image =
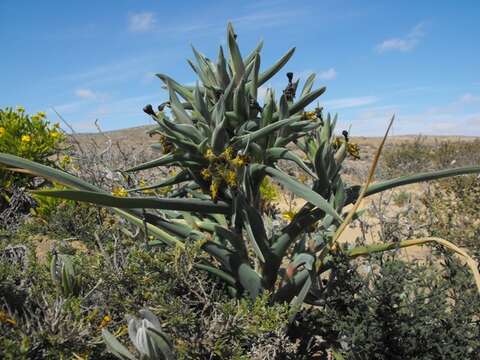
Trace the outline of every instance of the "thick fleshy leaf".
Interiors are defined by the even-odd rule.
[[[228,45],[232,64],[237,85],[243,75],[245,72],[245,68],[236,39],[236,35],[234,31],[233,27],[231,23],[229,23],[227,33],[228,31]]]
[[[10,154],[0,153],[0,164],[2,164],[9,168],[35,176],[40,176],[61,184],[74,188],[92,191],[105,192],[105,191],[97,187],[86,182],[81,179],[61,170],[56,169],[28,160]]]
[[[102,336],[106,345],[110,352],[120,359],[125,360],[136,360],[136,357],[123,345],[106,329],[102,329]]]
[[[326,91],[326,87],[322,87],[320,88],[315,90],[305,95],[304,95],[296,102],[290,107],[290,114],[294,114],[300,111],[303,111],[305,107],[306,107],[310,104],[320,96]]]
[[[413,175],[405,176],[377,183],[369,186],[366,192],[365,196],[372,195],[386,190],[405,185],[421,182],[435,180],[447,177],[477,173],[480,173],[480,166],[472,166],[470,167],[465,167],[429,172],[421,173]]]
[[[162,74],[156,74],[156,76],[160,78],[167,86],[167,87],[171,88],[187,101],[191,102],[194,100],[192,91],[191,91],[186,87],[181,85],[177,82],[166,75]]]
[[[134,172],[148,169],[160,166],[174,165],[175,163],[180,162],[183,164],[188,161],[195,163],[201,166],[205,161],[203,158],[197,155],[193,155],[186,153],[182,154],[170,153],[159,158],[139,165],[125,170],[127,172]]]
[[[219,278],[223,281],[232,286],[235,286],[237,283],[236,279],[231,275],[225,271],[219,269],[215,267],[205,264],[194,264],[194,267],[199,269],[202,270],[206,271]]]
[[[187,170],[182,170],[182,171],[178,173],[178,174],[167,179],[161,181],[155,184],[150,185],[142,187],[135,188],[133,189],[129,189],[128,192],[136,192],[149,190],[175,185],[184,182],[192,180],[192,178],[190,174]]]
[[[302,117],[298,116],[292,116],[292,117],[272,123],[262,128],[247,135],[239,136],[241,137],[232,138],[232,142],[237,142],[241,144],[246,144],[250,142],[256,141],[256,140],[269,135],[287,125],[299,120]]]
[[[316,75],[314,73],[310,75],[309,75],[304,85],[301,95],[302,98],[310,93],[314,83]]]
[[[245,229],[248,236],[252,244],[252,246],[258,258],[262,263],[266,263],[266,256],[268,259],[269,253],[268,240],[263,221],[260,214],[252,207],[248,204],[244,198],[240,198],[240,204],[239,204],[242,210],[243,220]]]
[[[303,161],[299,156],[292,151],[285,148],[276,147],[267,149],[266,154],[266,161],[276,161],[281,159],[293,161],[295,163],[308,174],[314,178],[316,178],[315,174]]]
[[[223,89],[227,89],[226,88],[230,82],[230,78],[227,71],[227,66],[226,61],[224,55],[223,49],[220,45],[217,63],[217,73],[216,71],[217,77],[217,82],[221,85]]]
[[[35,191],[36,194],[41,195],[72,200],[86,202],[98,205],[123,209],[137,209],[146,208],[185,211],[205,213],[213,213],[230,214],[230,208],[228,204],[220,202],[215,203],[210,201],[191,199],[181,199],[146,197],[117,197],[103,193],[79,190],[53,190],[51,191]]]
[[[171,82],[167,81],[167,86],[169,90],[170,103],[172,111],[174,114],[177,121],[178,122],[182,124],[192,124],[192,120],[185,110],[183,106],[180,102],[175,92]]]
[[[295,51],[295,48],[292,48],[280,59],[272,66],[264,72],[260,74],[258,81],[258,86],[260,86],[264,84],[265,83],[277,73],[289,60]]]
[[[297,180],[274,168],[270,167],[265,167],[264,171],[270,176],[274,179],[279,182],[296,195],[302,198],[316,206],[327,214],[331,215],[338,221],[342,221],[341,217],[329,203],[329,202],[317,193],[311,190],[311,189],[297,181]]]

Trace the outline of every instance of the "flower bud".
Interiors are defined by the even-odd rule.
[[[155,113],[151,104],[147,104],[149,105],[146,105],[143,109],[144,112],[149,115],[154,116],[155,114]]]

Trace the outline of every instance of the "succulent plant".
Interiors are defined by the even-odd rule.
[[[50,264],[51,277],[53,281],[62,294],[67,297],[72,296],[76,296],[80,293],[81,289],[81,283],[79,275],[76,272],[70,255],[63,254],[59,254],[55,251],[54,252]]]
[[[173,346],[167,336],[162,330],[159,320],[149,309],[144,309],[139,311],[141,318],[131,317],[128,320],[128,333],[131,341],[140,355],[140,360],[170,360],[175,358],[172,349]],[[102,329],[102,335],[107,347],[117,358],[122,359],[134,360],[137,359],[128,349],[117,340],[115,336],[105,329]]]
[[[423,173],[371,184],[384,139],[373,163],[367,183],[362,186],[347,186],[342,179],[342,163],[348,155],[358,157],[358,147],[352,143],[347,132],[338,138],[333,131],[338,117],[325,114],[321,107],[307,108],[325,92],[325,87],[313,89],[315,75],[310,75],[297,96],[299,81],[289,72],[287,86],[277,102],[274,90],[268,89],[262,105],[258,100],[258,89],[282,69],[294,52],[293,48],[266,70],[260,71],[262,42],[246,57],[242,58],[233,27],[229,23],[227,32],[228,60],[220,46],[216,63],[193,48],[196,62],[188,61],[199,80],[195,86],[184,86],[164,74],[158,74],[169,93],[169,100],[156,110],[149,104],[143,109],[158,125],[150,134],[160,134],[160,143],[153,146],[164,154],[156,159],[127,170],[135,172],[162,166],[174,166],[181,169],[176,175],[146,187],[130,189],[129,193],[174,185],[178,188],[168,197],[116,197],[67,173],[6,154],[0,154],[0,162],[9,167],[25,169],[31,173],[53,179],[73,190],[39,192],[45,195],[87,202],[110,207],[130,221],[145,228],[156,239],[148,243],[150,247],[166,244],[184,249],[189,243],[198,242],[208,256],[200,258],[196,266],[222,279],[233,296],[249,296],[253,298],[266,291],[272,293],[272,301],[301,305],[305,301],[316,304],[323,291],[320,275],[330,269],[329,255],[342,251],[353,257],[386,250],[435,242],[447,247],[466,258],[480,289],[480,276],[473,260],[466,253],[445,240],[433,238],[407,240],[399,243],[388,243],[344,250],[336,243],[346,226],[359,215],[358,207],[362,198],[398,186],[450,176],[480,172],[480,166]],[[285,227],[276,231],[267,231],[261,200],[260,186],[266,176],[307,202]],[[281,160],[293,162],[310,180],[303,182],[285,172],[277,163]],[[346,212],[345,207],[354,203],[352,210]]]

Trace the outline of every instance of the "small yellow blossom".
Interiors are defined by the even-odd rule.
[[[61,161],[61,166],[64,168],[72,162],[70,161],[72,161],[70,156],[68,155],[67,155],[63,157]]]
[[[208,148],[210,149],[207,149],[206,154],[204,156],[207,160],[212,161],[216,158],[216,157],[212,149]]]
[[[282,214],[283,219],[287,220],[288,221],[292,221],[296,214],[296,212],[291,210],[287,211]]]
[[[318,118],[317,112],[315,111],[308,111],[303,113],[303,119],[306,120],[314,120]]]
[[[31,136],[29,135],[22,135],[21,138],[22,143],[27,143],[31,142]]]
[[[348,142],[350,143],[347,143],[347,151],[350,155],[356,159],[360,159],[360,152],[358,144],[352,143]]]
[[[128,195],[128,193],[126,189],[122,187],[115,187],[112,192],[112,195],[119,197],[127,197]]]
[[[108,326],[108,325],[112,320],[112,319],[108,314],[103,317],[101,322],[99,326],[100,328],[104,328],[104,327]]]
[[[0,137],[1,137],[6,133],[6,129],[4,127],[0,127]]]
[[[159,142],[162,146],[162,150],[164,154],[167,154],[172,152],[173,150],[173,145],[168,139],[166,136],[162,135],[159,139]]]
[[[39,112],[38,111],[37,116],[42,119],[46,117],[46,113],[44,112]]]
[[[25,108],[21,106],[17,106],[16,110],[17,110],[18,113],[23,113],[25,112]]]
[[[50,132],[50,136],[54,139],[56,139],[60,137],[60,132],[59,132],[55,130]]]
[[[233,151],[234,151],[232,147],[230,146],[228,146],[223,152],[220,156],[222,158],[226,160],[231,160],[233,157]]]
[[[237,177],[236,172],[232,170],[228,170],[225,176],[225,180],[228,186],[232,187],[236,187],[237,185]]]
[[[248,164],[249,163],[249,159],[247,155],[237,154],[237,155],[232,161],[231,159],[231,163],[234,167],[239,168],[244,166]]]
[[[8,314],[3,311],[0,311],[0,323],[3,323],[13,325],[13,326],[16,325],[16,320],[9,317]]]
[[[215,179],[210,186],[210,190],[211,196],[214,201],[216,200],[218,196],[218,192],[220,187],[221,181],[220,181],[217,179]]]
[[[208,168],[204,168],[201,172],[202,173],[200,173],[203,179],[206,180],[210,179],[212,176],[212,175],[209,169]]]

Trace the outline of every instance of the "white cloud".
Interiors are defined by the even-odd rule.
[[[146,32],[152,30],[155,24],[155,18],[154,13],[150,12],[143,12],[141,13],[135,13],[129,14],[128,19],[128,25],[129,31],[134,32]]]
[[[466,93],[460,97],[459,102],[463,104],[470,104],[478,102],[480,102],[480,96],[477,96],[470,93]]]
[[[337,74],[336,70],[333,67],[319,73],[318,78],[322,80],[332,80],[336,78]]]
[[[390,51],[394,51],[407,52],[413,50],[419,43],[425,34],[424,27],[425,27],[424,23],[420,23],[411,29],[411,30],[405,37],[393,38],[387,39],[382,42],[376,46],[376,51],[379,53]]]
[[[75,95],[80,98],[83,99],[95,99],[97,98],[97,94],[91,90],[89,89],[79,89],[75,90]]]
[[[379,100],[376,96],[365,96],[361,97],[343,98],[326,101],[325,100],[324,104],[327,108],[336,109],[341,109],[364,106],[375,103]]]

